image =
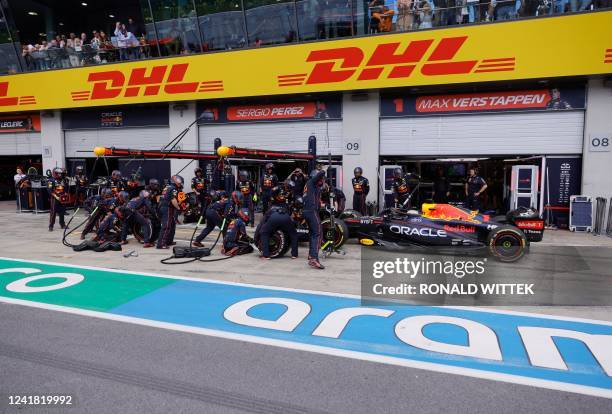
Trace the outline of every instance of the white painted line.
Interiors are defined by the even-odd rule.
[[[361,300],[361,296],[349,294],[282,287],[278,287],[266,285],[257,285],[245,283],[183,276],[177,276],[133,271],[118,269],[79,265],[72,264],[25,259],[19,259],[0,257],[0,260],[28,262],[48,265],[65,266],[90,270],[118,272],[126,274],[144,276],[199,282],[212,283],[234,286],[239,286],[257,289],[264,289],[329,296],[341,297]],[[612,321],[606,321],[582,318],[515,311],[488,308],[464,306],[431,306],[431,307],[474,311],[479,312],[533,317],[537,318],[555,320],[597,324],[601,325],[612,326]],[[400,305],[403,306],[412,306],[410,305]]]
[[[182,332],[271,346],[341,357],[437,372],[523,385],[612,399],[612,390],[525,377],[501,373],[445,365],[371,354],[328,347],[234,333],[211,329],[194,327],[183,325],[94,311],[85,310],[4,297],[0,297],[0,302],[84,316]]]

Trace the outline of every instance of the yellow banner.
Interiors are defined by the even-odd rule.
[[[321,42],[196,55],[6,76],[0,79],[0,112],[112,105],[121,104],[242,97],[250,96],[386,88],[393,87],[494,81],[612,73],[612,11],[471,26],[457,26],[446,29],[394,34]]]

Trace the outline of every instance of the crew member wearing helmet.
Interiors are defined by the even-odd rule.
[[[346,197],[343,191],[338,188],[333,186],[331,181],[332,180],[328,178],[322,188],[321,199],[324,204],[329,204],[332,200],[332,194],[333,196],[333,206],[336,211],[341,212],[345,210],[346,204]]]
[[[174,238],[176,227],[176,223],[180,209],[178,198],[179,194],[182,190],[184,185],[184,180],[182,176],[178,175],[172,176],[169,184],[164,189],[160,197],[159,206],[159,214],[161,222],[161,228],[159,237],[156,245],[157,249],[168,249],[170,245],[175,245]]]
[[[410,189],[410,181],[419,177],[415,174],[410,173],[404,174],[402,168],[399,167],[394,169],[393,174],[393,178],[392,191],[394,196],[394,200],[396,207],[410,209],[412,203],[410,199],[411,192]]]
[[[122,191],[127,191],[127,184],[126,180],[122,177],[122,173],[118,170],[113,170],[111,174],[111,178],[109,182],[109,187],[115,195]]]
[[[306,182],[306,178],[303,172],[300,168],[296,168],[289,176],[287,180],[294,182],[293,191],[293,196],[297,198],[298,197],[303,197],[304,190]]]
[[[224,235],[222,253],[227,256],[232,256],[250,253],[254,250],[250,244],[250,239],[246,232],[246,225],[250,220],[250,211],[245,208],[241,208],[236,216],[228,224],[226,233]]]
[[[143,248],[149,248],[154,246],[154,244],[150,242],[152,230],[152,226],[151,221],[142,214],[140,210],[146,209],[152,217],[156,215],[150,200],[150,193],[146,190],[141,190],[138,196],[129,200],[121,210],[122,214],[121,239],[120,244],[127,244],[127,239],[128,227],[130,223],[135,222],[141,226],[144,240]]]
[[[233,217],[233,209],[236,205],[228,196],[225,191],[219,191],[216,196],[218,200],[210,204],[205,212],[206,226],[196,238],[192,245],[199,247],[204,247],[202,242],[217,226],[222,232],[224,229],[224,221]],[[234,192],[239,195],[239,192]]]
[[[50,195],[49,226],[49,231],[53,231],[56,218],[56,216],[59,216],[59,222],[62,229],[65,229],[65,218],[66,206],[69,202],[68,183],[65,177],[63,168],[55,167],[52,172],[52,176],[47,180],[47,187]]]
[[[306,184],[303,198],[304,202],[303,215],[309,227],[309,251],[308,262],[309,266],[318,269],[325,269],[319,260],[318,254],[321,244],[321,223],[319,213],[321,202],[321,188],[325,181],[325,170],[314,170],[310,173],[310,177]]]
[[[200,216],[205,219],[205,213],[210,200],[208,193],[208,184],[202,168],[199,167],[194,170],[195,175],[192,179],[191,183],[191,187],[192,191],[196,194],[198,201],[200,205]]]
[[[99,223],[106,214],[106,205],[109,199],[114,199],[113,193],[110,188],[103,188],[100,193],[100,195],[94,196],[93,201],[93,209],[88,218],[80,238],[84,240],[87,234],[93,231],[93,229],[97,223]]]
[[[289,179],[287,179],[282,183],[282,187],[281,189],[283,193],[287,203],[289,204],[295,199],[296,195],[296,186],[295,182]]]
[[[282,189],[278,187],[274,187],[271,192],[272,200],[272,204],[270,208],[266,213],[259,228],[259,235],[262,253],[262,259],[270,259],[269,244],[269,240],[271,235],[279,229],[289,235],[291,246],[291,253],[292,259],[296,259],[298,255],[298,236],[295,224],[291,217],[291,213],[285,199]]]
[[[236,184],[236,190],[240,192],[243,196],[244,200],[242,206],[249,209],[250,226],[254,228],[254,205],[253,201],[257,199],[256,198],[255,187],[253,183],[249,178],[249,173],[245,170],[241,170],[239,173],[239,178]]]
[[[159,202],[159,198],[161,195],[161,189],[160,185],[159,180],[155,178],[151,178],[145,188],[149,193],[150,200],[152,204],[155,211],[157,211],[158,206]]]
[[[370,190],[369,181],[367,178],[362,175],[363,171],[361,167],[356,167],[354,170],[354,176],[351,181],[352,181],[353,191],[353,209],[359,212],[363,215],[366,215],[367,211],[366,206],[366,202],[367,196]]]
[[[82,165],[78,165],[75,169],[74,179],[76,183],[76,206],[82,207],[87,197],[87,189],[89,181],[87,177],[84,172],[84,168]]]
[[[270,203],[272,189],[278,185],[278,178],[276,174],[274,174],[274,165],[271,163],[267,163],[265,167],[265,171],[262,177],[261,186],[259,190],[260,195],[261,195],[263,211],[264,215],[267,211]]]
[[[122,217],[121,208],[126,204],[129,199],[129,193],[125,191],[121,191],[116,196],[105,199],[103,205],[104,216],[101,221],[97,233],[97,240],[101,242],[105,241],[107,237],[107,233],[112,229],[117,219]]]

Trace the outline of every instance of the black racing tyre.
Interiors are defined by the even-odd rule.
[[[277,230],[271,234],[269,242],[269,246],[270,258],[276,258],[284,256],[290,248],[288,235],[284,232],[280,230]],[[255,234],[255,239],[254,241],[260,252],[263,252],[262,246],[261,244],[260,231],[261,222],[257,228]]]
[[[338,218],[342,220],[348,218],[358,218],[364,216],[359,212],[355,210],[349,209],[343,211],[339,214]]]
[[[334,239],[334,247],[337,249],[344,245],[349,236],[348,228],[345,222],[336,218],[334,221],[335,231],[336,232],[332,231],[331,223],[331,219],[326,219],[321,222],[322,234],[322,246],[329,240]]]
[[[136,240],[140,243],[144,243],[144,233],[140,224],[135,221],[132,225],[132,233]],[[160,227],[156,226],[156,222],[151,222],[151,234],[150,241],[151,243],[157,240],[160,231]]]
[[[504,225],[492,230],[487,237],[487,245],[489,253],[498,260],[502,262],[512,262],[517,261],[523,257],[527,248],[527,239],[522,231],[512,226]]]

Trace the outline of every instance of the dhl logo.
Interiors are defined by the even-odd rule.
[[[610,48],[605,50],[604,59],[604,63],[612,63],[612,48]]]
[[[515,57],[475,60],[454,61],[455,57],[469,36],[442,38],[436,43],[436,39],[416,40],[412,41],[401,51],[401,42],[387,43],[378,45],[372,54],[366,60],[366,55],[362,49],[356,46],[311,51],[305,62],[315,62],[313,69],[308,73],[304,73],[278,76],[278,86],[283,87],[301,85],[344,82],[355,76],[357,81],[376,80],[384,76],[388,79],[409,78],[420,64],[420,74],[427,76],[437,76],[506,71],[515,71]],[[430,49],[427,59],[423,61]]]
[[[0,82],[0,107],[8,106],[12,106],[31,105],[36,104],[36,100],[35,96],[8,96],[9,82]]]
[[[180,64],[154,66],[150,68],[145,67],[135,68],[130,71],[128,76],[119,70],[95,72],[89,74],[87,81],[93,83],[92,90],[71,92],[73,101],[112,99],[121,96],[125,97],[150,96],[158,95],[162,91],[167,94],[176,94],[224,91],[223,80],[195,82],[183,82],[189,63]]]

